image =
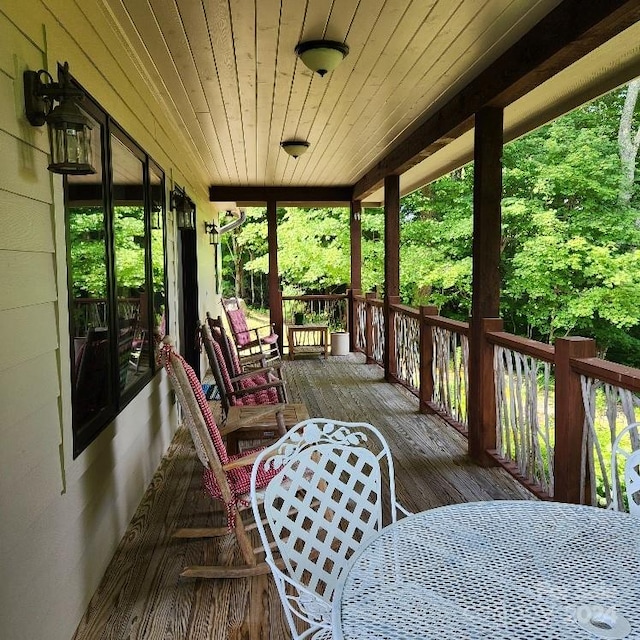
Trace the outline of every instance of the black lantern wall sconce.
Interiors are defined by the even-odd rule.
[[[153,203],[151,210],[151,228],[154,230],[158,230],[162,228],[162,207],[157,203]]]
[[[176,211],[177,221],[177,225],[179,229],[188,230],[195,230],[196,205],[186,194],[185,189],[175,185],[171,195],[171,208]]]
[[[209,234],[209,245],[219,245],[219,232],[214,222],[205,222],[205,232]]]
[[[69,66],[67,62],[58,70],[58,83],[52,77],[46,70],[32,71],[25,71],[23,75],[26,118],[34,126],[41,126],[48,123],[51,141],[51,162],[48,167],[51,172],[60,174],[79,175],[95,174],[96,170],[92,165],[91,134],[91,122],[81,111],[77,103],[84,98],[83,91],[72,85],[69,78]],[[54,100],[59,103],[54,108]]]

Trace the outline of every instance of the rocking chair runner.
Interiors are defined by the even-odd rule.
[[[223,298],[222,303],[236,347],[239,353],[243,354],[247,353],[252,354],[258,353],[263,355],[269,363],[281,359],[278,343],[279,336],[273,332],[273,325],[265,325],[253,328],[249,328],[245,314],[240,305],[240,299],[233,297],[228,299]],[[269,329],[269,333],[265,334],[265,329]]]
[[[241,512],[250,505],[249,491],[252,465],[261,448],[230,456],[226,450],[221,436],[204,394],[199,380],[192,368],[171,346],[171,339],[167,336],[160,351],[160,359],[167,372],[183,412],[183,419],[189,430],[198,456],[204,467],[203,486],[212,498],[223,503],[226,509],[227,527],[176,530],[173,537],[184,538],[215,537],[234,533],[245,564],[238,566],[207,565],[186,567],[180,575],[186,577],[219,578],[237,578],[264,574],[270,571],[269,565],[257,559],[262,549],[253,547],[248,532],[256,527],[255,523],[244,523]],[[278,470],[263,470],[259,471],[258,489],[263,490]]]

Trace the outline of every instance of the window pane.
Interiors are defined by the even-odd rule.
[[[151,199],[151,226],[152,244],[151,244],[154,294],[153,307],[154,334],[156,348],[167,331],[165,276],[165,257],[164,253],[165,239],[164,177],[164,175],[157,172],[151,166],[150,171]]]
[[[118,347],[118,376],[120,392],[125,392],[150,370],[149,347],[150,334],[148,325],[149,297],[146,290],[143,162],[132,153],[121,141],[112,135],[113,201],[113,221]]]
[[[111,404],[109,365],[109,318],[107,262],[107,240],[103,199],[101,139],[101,125],[92,120],[93,128],[92,142],[94,163],[97,173],[89,176],[69,176],[67,190],[70,302],[73,420],[75,433]]]

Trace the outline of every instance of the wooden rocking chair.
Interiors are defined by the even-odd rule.
[[[198,378],[194,371],[184,359],[173,350],[170,336],[165,336],[159,357],[168,374],[182,410],[183,419],[189,430],[198,456],[204,467],[203,486],[212,498],[223,503],[226,509],[227,527],[179,529],[172,535],[179,538],[198,538],[215,537],[234,534],[245,564],[238,566],[208,565],[186,567],[180,575],[184,577],[219,578],[239,578],[264,574],[270,571],[269,565],[258,559],[263,551],[261,547],[253,548],[248,532],[256,528],[255,522],[244,522],[241,512],[250,506],[249,492],[252,466],[262,447],[236,455],[228,454]],[[258,484],[264,489],[277,471],[262,469]]]
[[[265,325],[252,328],[248,326],[247,320],[238,298],[222,298],[222,304],[238,353],[243,355],[250,354],[261,354],[268,363],[280,360],[281,356],[278,342],[279,336],[273,331],[273,325]]]
[[[229,356],[230,368],[224,353],[226,347],[224,334],[220,328],[216,327],[212,331],[207,323],[203,323],[200,328],[202,343],[205,349],[211,370],[220,394],[221,405],[223,416],[227,416],[231,406],[242,405],[275,405],[286,403],[287,399],[285,382],[278,373],[279,367],[268,367],[257,369],[251,369],[244,372],[238,371],[239,363],[234,365],[233,358]]]

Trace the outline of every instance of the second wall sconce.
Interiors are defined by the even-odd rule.
[[[184,230],[195,230],[196,206],[194,202],[187,196],[184,188],[174,185],[174,189],[171,193],[171,208],[176,212],[178,228]]]

